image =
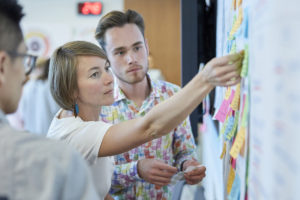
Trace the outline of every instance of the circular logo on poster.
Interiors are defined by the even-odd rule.
[[[36,31],[29,31],[25,36],[25,41],[29,49],[29,52],[35,55],[41,56],[44,57],[48,56],[49,50],[50,48],[49,41],[48,37],[44,34],[40,32]]]

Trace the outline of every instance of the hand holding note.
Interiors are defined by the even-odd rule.
[[[214,58],[208,62],[204,68],[201,72],[207,83],[214,87],[217,86],[231,86],[236,84],[241,81],[239,80],[241,79],[240,75],[241,69],[244,53],[242,50],[241,52],[232,54],[225,56],[217,58]]]

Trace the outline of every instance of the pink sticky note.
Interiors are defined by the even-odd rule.
[[[232,100],[233,100],[234,94],[235,93],[234,90],[231,90],[231,94],[228,100],[224,99],[219,109],[216,113],[214,117],[214,118],[223,123],[225,122],[227,114],[228,114],[228,109],[231,107],[229,106]]]

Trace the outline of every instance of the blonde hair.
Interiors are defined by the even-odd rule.
[[[65,44],[55,50],[51,57],[50,61],[49,78],[51,94],[59,106],[67,110],[73,110],[75,105],[74,92],[78,90],[77,81],[77,74],[78,56],[96,56],[107,60],[105,53],[101,48],[94,44],[89,42],[83,41],[74,41]]]

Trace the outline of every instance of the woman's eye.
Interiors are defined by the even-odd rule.
[[[99,77],[100,72],[99,74],[99,72],[95,72],[89,77],[94,78]]]

